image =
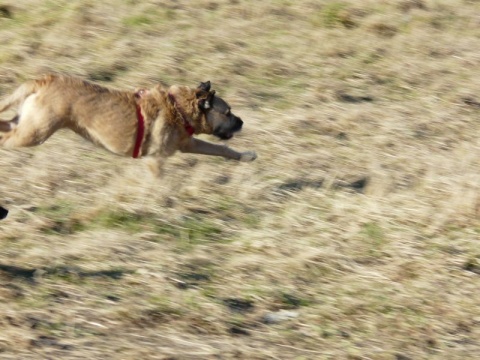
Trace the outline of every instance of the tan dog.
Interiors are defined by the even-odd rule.
[[[212,134],[224,140],[230,139],[243,125],[242,120],[233,114],[228,104],[210,89],[210,82],[202,83],[195,90],[185,86],[172,86],[167,90],[158,85],[148,90],[143,89],[133,92],[113,90],[72,77],[56,75],[46,75],[38,79],[26,82],[13,93],[0,102],[0,113],[15,105],[19,106],[17,114],[11,121],[0,121],[0,145],[9,148],[40,145],[59,129],[68,128],[85,138],[118,155],[138,157],[152,157],[155,161],[156,167],[159,171],[163,159],[172,155],[178,150],[182,152],[218,156],[241,161],[252,161],[257,158],[254,151],[238,152],[222,145],[217,145],[194,138],[192,134]]]

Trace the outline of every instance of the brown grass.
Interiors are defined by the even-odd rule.
[[[12,214],[0,224],[0,359],[427,359],[477,359],[480,355],[480,220],[480,153],[479,132],[480,2],[471,0],[379,1],[144,1],[51,1],[27,0],[0,3],[0,92],[6,93],[25,79],[46,71],[73,73],[117,88],[134,88],[155,83],[192,85],[208,79],[246,123],[243,133],[231,141],[232,148],[255,149],[260,157],[252,165],[179,154],[167,165],[165,178],[154,181],[141,161],[115,157],[64,131],[40,147],[15,151],[0,150],[0,201]],[[272,324],[264,321],[265,315],[283,310],[293,311],[291,318]]]

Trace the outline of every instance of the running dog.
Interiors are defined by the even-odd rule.
[[[11,148],[40,145],[59,129],[64,128],[70,129],[84,138],[116,154],[135,158],[148,157],[154,160],[154,172],[159,172],[164,159],[172,155],[178,150],[182,152],[217,156],[240,161],[254,161],[257,154],[253,151],[238,152],[226,146],[215,144],[198,139],[192,136],[198,134],[212,134],[223,140],[228,140],[242,128],[243,121],[232,113],[230,106],[212,90],[210,82],[201,83],[197,88],[175,85],[166,89],[160,85],[135,91],[124,91],[111,89],[74,77],[49,74],[25,83],[0,102],[0,113],[14,106],[18,108],[16,115],[9,121],[0,121],[0,146]]]

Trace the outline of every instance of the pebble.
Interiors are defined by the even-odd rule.
[[[280,311],[272,313],[268,313],[263,316],[262,321],[263,323],[268,324],[276,324],[284,321],[293,319],[298,317],[300,313],[292,311],[280,310]]]

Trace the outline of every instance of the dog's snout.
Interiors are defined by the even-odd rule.
[[[223,140],[227,140],[233,137],[234,133],[239,132],[243,125],[243,121],[238,116],[232,115],[218,124],[218,126],[214,128],[213,134]]]

